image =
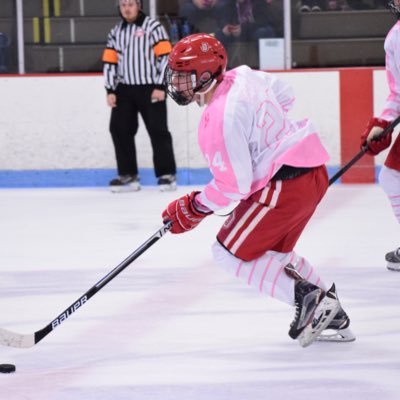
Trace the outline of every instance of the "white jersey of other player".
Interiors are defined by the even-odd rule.
[[[386,58],[385,62],[386,66],[387,81],[388,81],[390,93],[386,100],[385,105],[380,117],[386,120],[391,121],[398,117],[400,114],[400,53],[399,49],[400,41],[400,21],[398,21],[389,32],[386,37],[384,46],[385,50]]]

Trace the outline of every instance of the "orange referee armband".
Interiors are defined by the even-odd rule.
[[[169,54],[171,52],[172,48],[172,46],[170,42],[166,40],[167,41],[161,41],[154,46],[153,48],[155,56],[158,57]]]
[[[103,53],[102,60],[102,61],[106,63],[117,64],[118,62],[118,54],[116,50],[108,48],[106,48]]]

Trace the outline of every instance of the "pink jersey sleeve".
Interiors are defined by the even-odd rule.
[[[380,117],[389,121],[392,121],[400,115],[400,50],[399,52],[400,44],[400,21],[398,21],[389,32],[386,38],[385,43],[386,65],[386,74],[390,93],[386,100],[385,105]]]

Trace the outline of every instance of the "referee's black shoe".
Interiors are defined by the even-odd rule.
[[[160,191],[164,192],[167,191],[175,191],[177,187],[176,182],[176,176],[171,174],[167,175],[163,175],[158,178],[158,184]]]
[[[112,179],[109,183],[110,188],[111,192],[115,193],[126,192],[139,191],[141,187],[140,184],[139,177],[136,175],[121,175],[116,178]]]

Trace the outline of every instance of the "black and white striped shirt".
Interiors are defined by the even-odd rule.
[[[138,18],[135,22],[130,24],[123,20],[111,30],[108,36],[107,47],[103,54],[105,85],[107,92],[111,93],[115,91],[118,83],[130,85],[146,85],[151,84],[162,85],[164,72],[167,63],[167,59],[172,47],[167,34],[160,22],[140,12]]]

